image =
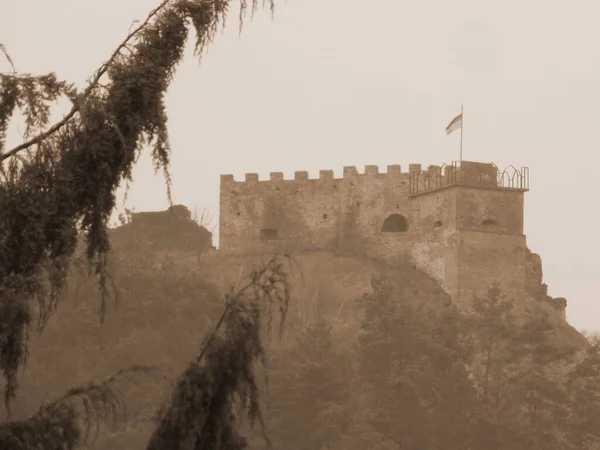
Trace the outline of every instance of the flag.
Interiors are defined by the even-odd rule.
[[[462,127],[463,116],[461,111],[459,115],[454,118],[446,128],[446,134],[449,134],[458,129],[461,129]]]

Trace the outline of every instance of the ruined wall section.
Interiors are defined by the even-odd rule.
[[[110,230],[111,238],[111,244],[127,252],[136,251],[142,248],[158,252],[172,252],[190,256],[196,256],[213,250],[212,233],[192,219],[191,211],[185,205],[174,205],[165,211],[141,212],[132,214],[130,222]]]
[[[547,286],[543,281],[543,273],[541,256],[527,249],[526,256],[526,275],[525,279],[527,292],[529,296],[540,304],[548,312],[550,317],[558,318],[563,323],[566,319],[566,312],[567,300],[561,297],[555,298],[548,295]]]

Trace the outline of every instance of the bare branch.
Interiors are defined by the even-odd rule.
[[[13,62],[4,45],[0,43],[0,50],[5,56],[11,66],[14,73],[16,73],[16,69]]]

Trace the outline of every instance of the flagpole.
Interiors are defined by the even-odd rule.
[[[463,105],[461,105],[461,129],[460,148],[460,166],[462,170],[462,157],[463,137],[464,120],[463,109]]]

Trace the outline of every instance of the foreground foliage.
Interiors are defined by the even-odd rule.
[[[211,41],[229,6],[228,0],[166,0],[148,16],[147,20],[129,35],[100,69],[84,91],[80,92],[71,84],[58,80],[54,74],[35,76],[27,74],[0,73],[0,236],[0,326],[0,364],[6,383],[4,394],[6,403],[14,397],[17,386],[17,371],[24,363],[27,351],[28,334],[35,316],[39,317],[38,328],[43,327],[64,291],[69,265],[81,233],[87,242],[87,260],[99,283],[101,302],[101,318],[112,291],[106,265],[106,257],[109,247],[107,224],[115,206],[115,193],[122,181],[131,181],[131,170],[140,153],[149,143],[156,168],[164,170],[169,188],[169,145],[164,95],[182,58],[190,23],[196,34],[196,51],[199,56]],[[9,120],[18,108],[26,118],[25,143],[6,151],[4,146]],[[61,96],[67,97],[74,105],[65,118],[47,130],[50,104]],[[242,14],[247,3],[242,1]]]
[[[122,420],[119,416],[126,414],[126,408],[115,386],[129,375],[140,373],[156,375],[152,369],[147,367],[133,367],[127,370],[123,370],[100,384],[90,383],[86,386],[70,389],[65,395],[49,404],[41,406],[33,416],[27,419],[0,424],[0,448],[16,450],[44,449],[53,450],[74,449],[79,444],[88,441],[92,430],[97,437],[100,422],[110,417],[113,421]]]
[[[218,323],[216,331],[208,336],[205,346],[195,362],[191,363],[175,387],[170,404],[160,414],[159,424],[148,445],[148,450],[160,450],[184,448],[199,450],[223,449],[240,450],[247,447],[246,440],[239,434],[237,424],[241,414],[246,413],[251,425],[257,420],[263,425],[258,384],[255,371],[256,365],[266,363],[265,349],[261,337],[263,320],[272,318],[273,306],[280,315],[280,331],[284,323],[289,305],[289,287],[286,273],[281,262],[275,258],[252,274],[251,281],[236,293],[227,296],[225,310]]]
[[[169,399],[156,416],[154,431],[146,448],[177,449],[182,445],[188,445],[192,448],[244,448],[244,441],[237,426],[239,420],[247,416],[250,423],[256,420],[263,426],[257,370],[266,363],[266,353],[263,341],[271,332],[282,331],[289,306],[288,258],[276,257],[254,269],[247,284],[236,291],[231,291],[223,301],[208,302],[196,294],[197,284],[185,285],[186,278],[172,279],[178,272],[177,268],[138,266],[129,274],[120,274],[119,286],[136,292],[135,286],[152,280],[144,280],[147,275],[157,280],[160,291],[149,293],[138,292],[135,298],[146,303],[153,296],[161,296],[166,302],[158,299],[151,303],[164,323],[165,316],[160,309],[160,304],[175,306],[175,294],[168,298],[163,297],[187,289],[185,294],[201,301],[189,312],[206,314],[212,322],[212,331],[208,332],[197,355],[178,378]],[[22,449],[41,448],[76,448],[84,442],[91,446],[99,435],[100,423],[110,419],[118,425],[141,418],[135,414],[130,419],[124,395],[129,389],[121,381],[132,381],[142,387],[141,395],[147,395],[143,388],[157,389],[138,377],[140,373],[163,379],[166,373],[142,366],[122,371],[105,382],[74,388],[61,398],[43,406],[29,418],[0,424],[0,448]],[[155,342],[143,341],[137,342],[140,349],[152,344],[149,353],[157,363],[163,361],[165,345],[176,335],[157,335]],[[155,332],[161,333],[159,318],[155,321],[135,324],[140,328],[152,327]],[[86,295],[91,284],[84,279],[78,295]],[[203,327],[194,334],[180,337],[189,340],[196,340]],[[129,316],[119,328],[131,328]],[[92,448],[115,448],[105,439],[101,439],[105,446]],[[98,354],[88,349],[90,363]],[[122,264],[110,267],[128,271]],[[57,318],[63,321],[70,319],[59,314]],[[140,408],[139,399],[133,399],[136,407]],[[206,286],[210,298],[215,293]],[[219,308],[220,317],[213,317]],[[162,271],[168,279],[162,280]],[[153,318],[145,314],[144,319]]]
[[[196,33],[195,54],[201,55],[224,20],[229,7],[229,0],[164,0],[139,27],[130,33],[82,91],[50,74],[39,76],[17,73],[4,46],[0,47],[14,71],[0,74],[0,280],[0,365],[5,383],[4,400],[9,413],[18,388],[17,373],[25,364],[31,330],[42,331],[66,291],[68,274],[81,237],[86,243],[86,261],[90,274],[96,278],[100,295],[100,320],[104,319],[106,301],[117,293],[108,268],[109,239],[107,225],[115,206],[115,192],[123,181],[131,181],[132,167],[143,148],[150,146],[155,167],[164,171],[170,198],[169,156],[170,152],[164,96],[183,55],[190,24]],[[229,296],[222,323],[197,360],[186,373],[150,444],[150,448],[177,448],[185,442],[196,448],[219,448],[239,441],[232,429],[232,417],[247,409],[251,419],[260,417],[254,378],[254,366],[265,359],[259,331],[266,301],[277,302],[284,317],[287,306],[287,290],[280,294],[278,285],[286,281],[280,266],[273,259],[263,271],[256,272],[247,289]],[[72,448],[82,440],[82,422],[89,420],[95,407],[113,406],[117,398],[107,386],[100,390],[96,385],[73,391],[63,399],[41,408],[37,414],[25,422],[8,422],[0,426],[0,439],[10,448]],[[10,149],[4,148],[9,122],[18,109],[25,117],[24,143]],[[65,96],[73,107],[62,120],[49,127],[51,103]],[[83,415],[69,400],[75,392],[82,399]],[[236,394],[241,402],[239,411],[232,410]],[[241,0],[240,25],[247,4]],[[203,399],[200,403],[193,401],[198,394]],[[105,395],[96,403],[98,391]]]

